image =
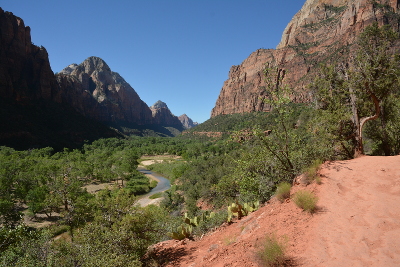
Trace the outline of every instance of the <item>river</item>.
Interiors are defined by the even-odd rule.
[[[154,188],[148,193],[139,197],[140,199],[136,202],[141,206],[143,207],[152,204],[158,203],[161,199],[149,199],[150,196],[155,194],[156,193],[163,192],[167,190],[171,187],[170,182],[169,180],[162,176],[143,167],[139,167],[136,169],[147,176],[150,176],[158,181],[158,185]]]

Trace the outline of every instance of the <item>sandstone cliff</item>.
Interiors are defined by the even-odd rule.
[[[178,117],[178,118],[182,124],[185,129],[189,129],[194,127],[198,125],[198,123],[196,122],[192,122],[194,121],[185,114],[182,115]]]
[[[82,114],[86,116],[102,122],[111,123],[116,123],[120,122],[129,123],[133,123],[141,125],[153,123],[152,113],[148,106],[143,102],[133,88],[117,73],[112,71],[105,61],[97,57],[89,57],[79,65],[75,64],[70,65],[56,75],[61,91],[61,98]]]
[[[267,94],[263,73],[266,63],[284,70],[286,74],[283,82],[294,88],[292,98],[295,102],[304,102],[310,100],[311,96],[307,89],[307,84],[311,81],[320,62],[329,62],[334,59],[343,57],[351,47],[359,33],[368,25],[376,21],[380,24],[392,24],[397,31],[400,16],[398,10],[399,0],[383,1],[357,0],[307,0],[302,8],[293,18],[284,31],[281,40],[276,49],[261,49],[254,52],[238,66],[232,66],[229,75],[222,88],[216,104],[211,113],[211,117],[224,114],[259,111],[269,111],[270,107],[262,102]]]
[[[154,123],[158,125],[170,126],[174,126],[179,128],[180,129],[182,128],[182,124],[178,118],[174,115],[172,114],[167,105],[163,102],[159,100],[155,104],[150,107],[150,109],[152,113]]]
[[[0,97],[27,102],[39,99],[52,99],[56,97],[58,89],[57,83],[49,63],[47,51],[44,47],[36,47],[31,41],[30,28],[25,26],[22,19],[13,15],[13,13],[3,11],[0,7]]]

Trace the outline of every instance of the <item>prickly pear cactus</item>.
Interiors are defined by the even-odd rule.
[[[177,227],[177,232],[169,232],[167,235],[173,239],[178,240],[182,240],[186,238],[190,238],[193,230],[193,227],[190,225],[186,225],[182,224],[182,225]]]

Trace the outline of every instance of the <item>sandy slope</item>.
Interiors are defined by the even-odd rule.
[[[318,213],[311,215],[302,211],[291,201],[281,203],[273,199],[262,208],[241,220],[225,226],[197,241],[168,241],[155,245],[154,250],[166,266],[222,266],[261,266],[257,259],[256,254],[264,237],[270,234],[286,239],[288,260],[286,266],[400,266],[400,156],[390,157],[369,157],[365,156],[354,160],[326,163],[321,173],[323,176],[321,185],[312,184],[307,186],[298,185],[292,189],[292,194],[299,190],[307,190],[315,192],[319,196]]]

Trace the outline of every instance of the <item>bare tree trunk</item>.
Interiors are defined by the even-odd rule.
[[[380,102],[376,95],[368,89],[367,89],[367,91],[370,95],[375,107],[375,114],[371,116],[361,118],[360,122],[359,123],[358,131],[357,133],[359,141],[358,147],[358,151],[359,151],[361,155],[364,154],[362,139],[362,132],[364,125],[367,121],[373,120],[377,120],[375,119],[379,118],[380,110]],[[366,87],[368,88],[368,84],[366,82]]]

